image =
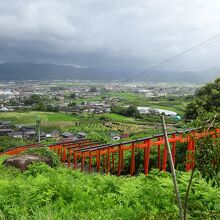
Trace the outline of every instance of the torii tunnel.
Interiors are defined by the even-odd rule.
[[[76,169],[81,169],[81,171],[111,174],[115,174],[119,176],[124,173],[126,165],[130,175],[135,175],[137,171],[136,163],[137,155],[140,151],[143,157],[141,161],[143,168],[143,172],[147,175],[149,172],[150,168],[157,168],[164,171],[168,170],[168,155],[163,134],[158,134],[148,137],[134,140],[111,144],[100,144],[88,139],[84,139],[72,141],[60,142],[47,147],[52,151],[57,153],[62,163],[69,168]],[[193,129],[168,133],[168,141],[171,146],[172,156],[175,166],[177,166],[177,155],[176,151],[178,150],[179,143],[183,143],[185,146],[184,154],[185,160],[185,170],[189,171],[194,167],[195,163],[194,154],[196,150],[196,144],[198,140],[209,135],[213,138],[220,138],[220,129],[216,128],[208,132],[207,131],[199,132]],[[0,154],[0,156],[5,154],[14,155],[33,147],[39,147],[42,145],[36,144],[31,145],[20,146]],[[156,157],[156,167],[150,167],[150,160],[153,154],[155,160]]]

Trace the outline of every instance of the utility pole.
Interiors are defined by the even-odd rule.
[[[38,136],[37,134],[38,142],[39,144],[41,141],[40,137],[41,131],[40,126],[41,128],[41,119],[37,119],[36,122],[37,132]]]
[[[176,195],[177,200],[178,202],[179,210],[180,220],[181,220],[185,219],[183,217],[183,213],[182,204],[179,191],[176,178],[176,174],[175,170],[172,156],[170,147],[167,134],[167,130],[165,120],[163,115],[161,115],[162,125],[163,129],[163,133],[165,141],[165,146],[167,149],[169,161],[170,166],[173,180],[174,187]]]

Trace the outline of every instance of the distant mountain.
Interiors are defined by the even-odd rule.
[[[77,79],[86,79],[90,80],[97,79],[105,79],[109,80],[114,79],[111,74],[107,71],[103,73],[101,70],[93,68],[78,68],[71,66],[62,65],[48,64],[43,64],[23,63],[3,63],[5,64],[0,64],[0,80],[54,80]]]
[[[122,69],[110,68],[106,69],[92,68],[78,68],[71,66],[64,65],[46,64],[20,63],[5,63],[0,65],[0,80],[64,80],[68,79],[91,80],[126,80],[126,79],[138,81],[161,82],[181,82],[202,83],[214,80],[216,77],[220,76],[220,68],[215,68],[199,71],[157,71],[147,74],[132,78],[135,71],[128,69]]]
[[[140,79],[138,79],[142,81],[161,82],[184,82],[199,83],[203,83],[215,80],[218,77],[220,77],[220,68],[211,68],[209,69],[197,71],[173,71],[157,71],[147,74],[140,76]]]

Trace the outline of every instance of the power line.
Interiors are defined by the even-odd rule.
[[[170,64],[182,59],[195,53],[210,46],[211,45],[219,41],[220,39],[220,34],[217,34],[213,36],[204,41],[203,41],[196,45],[184,51],[179,54],[154,66],[144,71],[137,74],[136,74],[130,78],[130,80],[142,75],[151,73],[158,69],[159,69]]]

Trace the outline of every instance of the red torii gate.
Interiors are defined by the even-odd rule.
[[[92,145],[94,142],[88,139],[80,139],[78,140],[72,140],[64,141],[56,143],[53,144],[48,146],[50,150],[51,149],[58,150],[57,153],[60,155],[65,148],[68,147],[68,148],[75,147],[79,149],[82,147],[90,145]],[[43,146],[42,144],[28,144],[28,145],[13,147],[4,152],[0,153],[0,156],[5,155],[12,155],[10,156],[16,155],[25,151],[30,148],[44,147]],[[63,159],[65,160],[65,156]]]
[[[13,156],[23,152],[30,148],[42,147],[41,146],[43,145],[39,144],[29,144],[27,145],[14,147],[7,150],[7,151],[0,153],[0,156],[6,155],[10,155]]]
[[[167,150],[165,146],[165,142],[162,134],[158,134],[153,136],[135,140],[112,144],[96,145],[96,143],[92,144],[87,144],[80,148],[75,147],[71,148],[63,147],[62,153],[59,153],[61,159],[64,163],[68,163],[68,167],[70,167],[72,161],[73,165],[72,168],[77,169],[77,162],[81,167],[81,171],[85,171],[85,164],[89,165],[88,166],[88,171],[91,172],[93,171],[94,166],[99,174],[101,170],[107,173],[111,172],[113,173],[117,172],[118,177],[124,169],[124,152],[129,151],[131,152],[130,167],[130,175],[135,175],[135,149],[143,149],[144,157],[144,173],[147,175],[149,172],[149,163],[151,150],[152,146],[157,148],[157,168],[160,170],[166,171],[167,167]],[[195,130],[190,129],[182,132],[174,132],[168,133],[169,137],[168,140],[171,145],[172,149],[172,156],[175,165],[176,155],[176,143],[187,143],[186,161],[186,171],[191,170],[194,166],[194,156],[196,140],[206,136],[211,135],[213,139],[219,137],[220,129],[216,128],[215,131],[205,132],[196,133]],[[161,159],[161,146],[163,146],[163,155]],[[54,151],[54,147],[50,146],[49,148]],[[93,160],[95,157],[95,167]],[[187,133],[185,137],[183,133]]]
[[[152,147],[156,147],[157,151],[157,168],[160,170],[166,171],[167,167],[167,148],[166,150],[163,134],[158,134],[153,136],[135,140],[112,144],[103,144],[101,145],[88,139],[74,140],[61,142],[48,146],[49,149],[57,153],[61,161],[71,168],[71,163],[73,169],[77,169],[79,164],[81,168],[81,172],[85,170],[85,164],[88,165],[88,172],[92,172],[94,166],[98,172],[104,171],[106,173],[115,173],[119,176],[124,169],[124,152],[131,152],[130,165],[130,175],[135,175],[135,149],[143,149],[144,160],[143,161],[144,172],[147,176],[149,172],[149,165],[151,149]],[[196,140],[206,136],[210,135],[214,138],[220,137],[220,129],[217,128],[213,131],[206,132],[206,131],[198,133],[193,129],[168,133],[168,140],[172,148],[172,157],[175,165],[176,161],[176,143],[187,143],[186,161],[186,171],[191,170],[194,166],[194,155],[196,143]],[[5,154],[12,155],[18,154],[32,147],[42,147],[38,144],[33,144],[31,145],[21,146],[7,151],[1,154],[0,156]],[[163,153],[162,151],[161,147],[163,147]],[[94,163],[94,158],[95,160],[95,166]]]

